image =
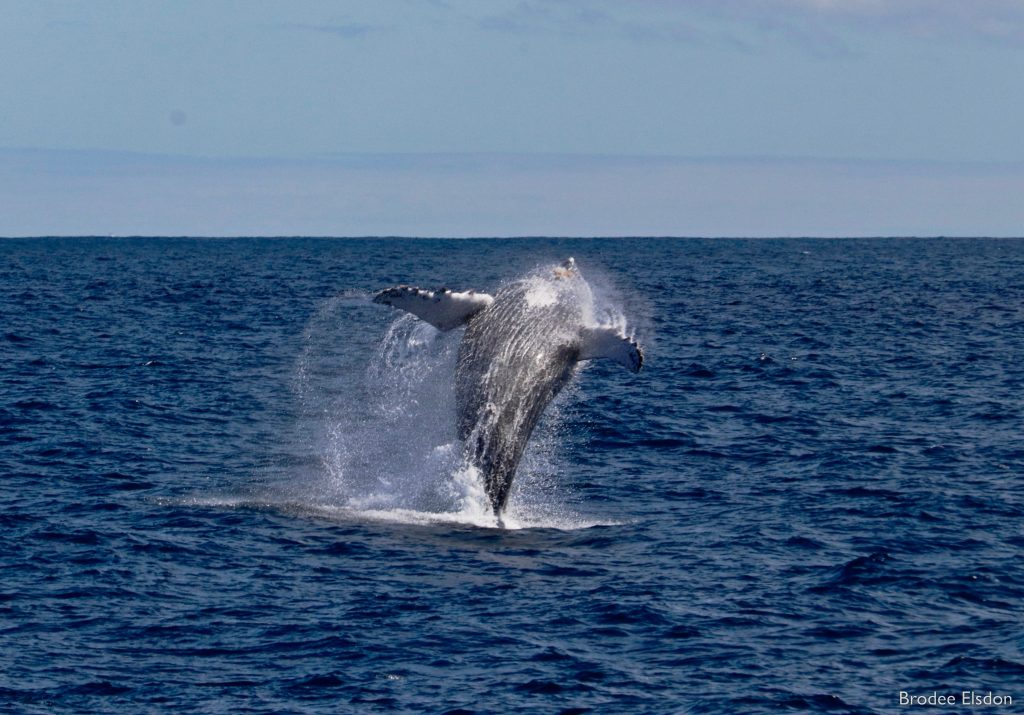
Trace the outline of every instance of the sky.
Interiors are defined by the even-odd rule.
[[[0,0],[0,235],[400,235],[433,236],[602,235],[758,236],[809,235],[1024,235],[1024,1],[1003,0],[376,0],[372,2],[224,0]]]

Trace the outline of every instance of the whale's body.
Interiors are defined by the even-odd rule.
[[[458,350],[455,383],[458,436],[464,442],[468,459],[480,472],[493,510],[499,517],[507,501],[513,478],[530,437],[544,411],[572,377],[579,360],[604,357],[616,360],[637,372],[644,358],[637,344],[616,328],[586,325],[583,305],[588,304],[590,289],[578,271],[572,258],[558,268],[539,272],[502,286],[493,296],[473,292],[429,291],[403,286],[382,291],[373,300],[403,308],[443,330],[465,325],[466,329]]]
[[[561,285],[546,285],[546,279],[525,279],[505,286],[496,293],[494,302],[470,320],[459,348],[455,385],[458,432],[474,465],[481,471],[494,510],[497,514],[505,505],[512,480],[528,441],[544,410],[571,378],[579,358],[582,312],[570,285],[563,280]]]

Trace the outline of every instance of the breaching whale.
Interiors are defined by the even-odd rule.
[[[458,437],[465,445],[467,458],[481,473],[488,498],[498,520],[506,504],[514,475],[529,439],[545,408],[569,381],[579,361],[601,358],[613,360],[638,373],[643,363],[643,349],[619,327],[586,325],[584,306],[589,303],[590,289],[571,257],[559,266],[536,272],[499,288],[494,295],[472,291],[456,292],[446,288],[429,290],[403,285],[378,292],[372,301],[403,309],[443,331],[466,326],[456,357],[455,386]]]

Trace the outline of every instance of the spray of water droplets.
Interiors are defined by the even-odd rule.
[[[444,333],[408,314],[398,315],[382,333],[353,329],[352,310],[379,324],[383,308],[370,305],[368,295],[351,293],[325,300],[304,330],[305,348],[296,366],[295,391],[300,407],[296,438],[304,444],[304,457],[285,485],[275,486],[278,502],[323,516],[420,524],[447,522],[497,527],[478,470],[467,461],[463,445],[456,437],[455,394],[455,365],[462,329]],[[573,404],[577,390],[575,380],[549,407],[533,435],[518,470],[502,525],[507,528],[528,527],[577,528],[596,524],[578,514],[572,506],[573,496],[561,478],[570,464],[563,449],[575,415]],[[597,300],[584,280],[573,290],[587,324],[624,325],[624,316],[613,305]],[[546,267],[522,279],[530,282],[532,300],[551,300],[541,276]]]

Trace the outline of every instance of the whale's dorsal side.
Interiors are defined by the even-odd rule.
[[[609,327],[583,328],[581,335],[581,343],[579,360],[598,359],[612,359],[636,374],[642,368],[644,358],[642,350],[635,340],[622,334],[617,328]]]
[[[464,324],[473,316],[491,304],[495,298],[487,294],[473,291],[455,292],[445,288],[434,291],[403,285],[381,291],[373,298],[373,302],[390,305],[408,312],[443,331],[451,330]]]

